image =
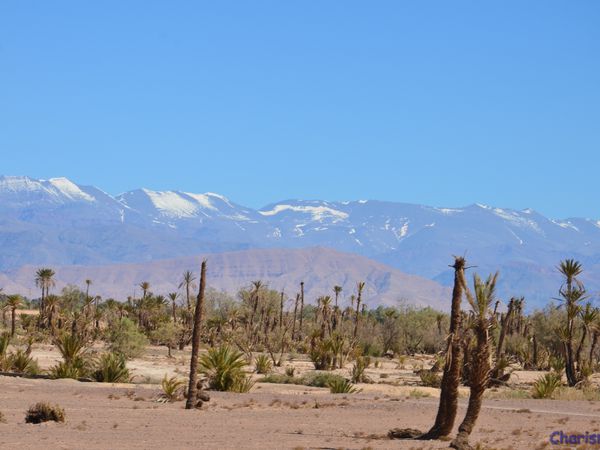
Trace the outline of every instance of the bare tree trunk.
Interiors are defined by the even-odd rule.
[[[15,333],[16,314],[16,308],[12,308],[11,313],[11,337],[14,337]]]
[[[474,427],[481,409],[483,396],[485,389],[489,382],[490,376],[490,369],[489,360],[490,352],[488,340],[487,325],[487,320],[481,324],[476,331],[476,349],[471,368],[470,389],[470,395],[466,414],[459,428],[457,438],[452,442],[451,447],[460,450],[470,449],[468,439]]]
[[[304,284],[303,280],[300,284],[301,289],[300,296],[301,303],[300,312],[299,333],[301,337],[303,333],[303,319],[304,299]]]
[[[198,393],[197,382],[198,359],[200,343],[200,337],[202,314],[205,293],[206,273],[206,260],[204,260],[201,265],[201,271],[200,284],[194,316],[192,340],[192,352],[191,357],[189,378],[188,393],[186,404],[186,409],[191,409],[196,406]]]
[[[535,333],[532,338],[533,351],[532,362],[534,371],[535,370],[537,370],[538,366],[538,345],[536,335],[535,337]]]
[[[599,334],[597,331],[593,331],[592,341],[589,354],[589,363],[592,368],[593,366],[593,359],[595,351],[597,344]]]
[[[581,363],[581,355],[582,351],[587,335],[587,328],[584,324],[582,327],[582,334],[581,339],[579,345],[577,349],[575,360],[577,365],[577,370],[581,373],[582,366]]]
[[[296,297],[294,309],[293,318],[292,332],[291,337],[292,335],[292,340],[295,340],[296,336],[296,322],[298,306],[299,302],[300,294],[297,294]]]
[[[442,377],[440,399],[438,411],[435,422],[432,428],[419,439],[438,439],[441,437],[448,436],[452,430],[456,416],[457,410],[458,389],[461,376],[462,359],[462,351],[460,343],[461,325],[461,303],[463,295],[463,285],[462,281],[464,277],[465,260],[461,257],[455,257],[455,262],[453,266],[455,273],[452,301],[448,347],[444,372]]]
[[[279,321],[279,329],[281,330],[283,326],[283,316],[284,296],[284,291],[281,291],[280,298],[280,302]]]

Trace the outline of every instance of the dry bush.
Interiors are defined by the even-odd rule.
[[[57,405],[52,405],[45,402],[39,402],[30,407],[26,413],[25,420],[26,423],[37,424],[48,421],[63,422],[65,421],[65,411]]]

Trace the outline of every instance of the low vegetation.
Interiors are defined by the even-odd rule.
[[[26,423],[37,424],[50,421],[59,422],[65,422],[65,413],[63,409],[58,406],[43,402],[39,402],[29,408],[26,413],[25,420]]]
[[[525,395],[543,399],[578,395],[592,399],[591,376],[599,371],[600,312],[591,302],[581,278],[584,268],[575,260],[563,260],[557,268],[564,281],[557,288],[557,302],[526,314],[526,299],[515,296],[503,304],[495,295],[497,274],[484,279],[474,275],[472,285],[466,281],[466,260],[457,257],[453,266],[455,274],[450,314],[406,306],[370,308],[366,285],[360,282],[347,294],[339,285],[315,299],[305,299],[304,284],[289,298],[258,280],[239,291],[235,297],[206,288],[204,261],[199,286],[192,271],[182,275],[180,289],[165,296],[153,293],[150,281],[138,284],[141,295],[121,301],[90,295],[94,283],[85,279],[85,290],[69,285],[57,295],[52,292],[55,274],[51,268],[39,269],[35,280],[41,294],[38,300],[0,294],[0,372],[21,376],[46,376],[112,383],[130,382],[132,378],[127,361],[141,356],[149,343],[164,347],[170,358],[173,351],[192,347],[188,387],[177,377],[163,378],[161,398],[171,402],[187,398],[186,408],[199,408],[208,397],[202,387],[218,391],[250,392],[255,382],[293,384],[329,389],[333,393],[358,393],[361,383],[398,383],[398,378],[380,370],[397,360],[396,370],[418,375],[419,385],[440,389],[439,410],[434,425],[419,438],[448,438],[455,425],[459,384],[470,389],[466,413],[452,446],[466,449],[487,388],[509,385],[513,369],[545,371]],[[43,372],[31,352],[39,344],[53,344],[61,359]],[[314,370],[298,373],[293,360],[300,355],[311,363]],[[419,354],[435,355],[423,364],[413,364]],[[392,431],[389,436],[407,436],[402,430]]]

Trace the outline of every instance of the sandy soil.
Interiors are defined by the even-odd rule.
[[[366,373],[375,383],[359,385],[362,393],[350,395],[333,395],[326,389],[292,385],[257,383],[249,394],[211,393],[212,399],[202,410],[186,411],[183,402],[164,404],[156,401],[161,391],[157,382],[166,374],[186,377],[189,351],[174,352],[174,358],[167,358],[165,348],[149,347],[144,357],[127,363],[135,376],[135,384],[83,383],[71,380],[36,380],[0,376],[0,409],[7,423],[0,423],[0,448],[91,449],[145,449],[164,448],[175,449],[198,448],[223,449],[431,449],[448,448],[448,441],[389,441],[386,432],[393,427],[411,427],[426,430],[433,422],[437,408],[439,390],[419,386],[419,377],[414,374],[414,368],[428,367],[432,358],[422,355],[402,362],[379,359],[377,367],[371,366]],[[482,444],[481,448],[514,449],[558,448],[549,444],[549,434],[555,430],[570,432],[600,432],[600,401],[561,401],[522,399],[503,400],[503,389],[489,393],[471,442]],[[61,405],[66,411],[67,423],[24,424],[26,408],[39,401],[46,401]],[[38,345],[33,352],[42,368],[48,368],[61,358],[50,345]],[[526,387],[541,374],[540,372],[514,372],[514,388]],[[287,365],[294,365],[298,376],[313,369],[310,362],[300,356],[275,371],[282,373]],[[458,424],[465,412],[468,389],[462,387]],[[348,377],[349,366],[336,372]]]
[[[426,428],[433,422],[438,402],[434,397],[417,399],[394,395],[376,395],[369,393],[350,395],[332,395],[323,389],[264,384],[258,384],[250,394],[211,393],[212,401],[201,410],[185,411],[182,402],[163,404],[152,401],[160,394],[157,385],[113,385],[94,383],[81,383],[70,380],[40,380],[0,377],[1,407],[7,422],[0,425],[1,448],[91,449],[102,448],[125,449],[157,448],[264,449],[337,448],[360,449],[374,448],[430,449],[447,448],[448,442],[389,441],[385,437],[386,431],[395,426]],[[547,446],[549,433],[554,430],[599,432],[600,406],[599,402],[522,400],[487,400],[472,440],[490,448],[534,449]],[[51,423],[32,425],[24,424],[24,413],[28,406],[38,401],[47,401],[59,404],[65,409],[67,418],[64,424]],[[464,400],[461,400],[460,414],[464,414]]]

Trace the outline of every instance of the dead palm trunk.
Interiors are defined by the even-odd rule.
[[[598,331],[594,331],[592,336],[592,340],[590,348],[589,357],[589,361],[590,367],[594,367],[593,360],[593,359],[595,351],[597,344],[599,334]]]
[[[300,296],[300,294],[297,294],[296,296],[294,309],[293,318],[292,332],[291,337],[292,335],[292,340],[295,340],[296,336],[296,325],[297,313]]]
[[[587,326],[583,325],[582,326],[582,335],[577,349],[575,359],[577,369],[580,373],[582,368],[581,361],[581,355],[583,347],[584,346],[587,335]]]
[[[483,284],[479,278],[475,275],[476,300],[471,294],[467,286],[463,273],[461,277],[461,281],[469,302],[473,308],[475,314],[473,331],[476,339],[475,350],[472,355],[469,381],[470,393],[467,411],[463,420],[459,427],[457,436],[450,447],[460,450],[469,450],[473,447],[468,444],[468,439],[474,427],[480,413],[485,390],[489,383],[491,374],[490,357],[489,330],[492,321],[488,319],[489,307],[493,298],[498,274],[490,278]]]
[[[470,393],[468,405],[466,414],[458,430],[458,435],[452,443],[451,447],[461,450],[471,448],[468,443],[468,439],[474,427],[482,406],[483,395],[490,379],[490,365],[489,361],[490,355],[489,339],[488,334],[487,322],[482,318],[481,323],[477,326],[475,331],[476,339],[476,347],[471,364]]]
[[[446,356],[446,361],[442,378],[441,385],[440,401],[436,418],[433,427],[419,439],[438,439],[441,437],[447,436],[451,433],[454,423],[457,411],[458,388],[461,377],[462,357],[462,351],[460,343],[461,325],[461,303],[463,295],[463,285],[462,281],[464,277],[465,259],[461,257],[455,257],[455,262],[453,266],[455,272],[448,342],[448,348]]]
[[[281,330],[283,326],[283,315],[284,295],[284,291],[281,291],[280,297],[280,301],[279,320],[279,329]]]
[[[11,337],[14,337],[15,333],[16,315],[16,308],[14,307],[12,308],[11,309]]]
[[[201,265],[201,271],[200,284],[194,316],[192,340],[192,352],[191,357],[189,378],[188,393],[186,404],[186,409],[191,409],[195,407],[197,402],[198,388],[197,383],[198,358],[200,343],[200,332],[205,291],[206,275],[206,260],[204,260]]]
[[[303,333],[303,319],[304,299],[304,284],[303,280],[300,284],[301,289],[300,294],[300,299],[301,303],[300,310],[299,333],[300,337]]]
[[[353,339],[356,340],[358,330],[359,316],[360,306],[362,298],[362,290],[364,289],[365,283],[363,282],[359,282],[357,286],[358,290],[358,294],[356,300],[356,306],[355,321],[353,333]]]

